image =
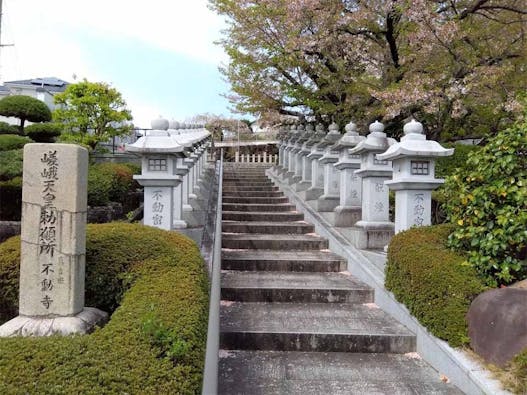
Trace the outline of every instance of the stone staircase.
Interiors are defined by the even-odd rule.
[[[346,261],[328,250],[328,241],[314,233],[314,227],[303,220],[303,214],[298,212],[264,174],[265,167],[259,165],[226,163],[224,169],[222,240],[222,271],[221,286],[219,392],[225,394],[433,394],[460,393],[456,388],[441,381],[440,375],[415,354],[416,342],[414,334],[374,305],[374,290],[345,271]]]

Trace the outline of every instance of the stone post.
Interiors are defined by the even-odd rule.
[[[21,253],[19,295],[19,316],[0,326],[0,337],[17,336],[47,336],[55,334],[65,335],[86,333],[107,320],[107,314],[97,309],[84,307],[85,287],[85,256],[87,200],[88,151],[80,146],[69,144],[26,144],[24,148],[21,236]]]
[[[333,165],[340,171],[340,194],[339,205],[334,209],[335,214],[333,224],[338,227],[348,227],[352,226],[361,219],[362,189],[362,180],[354,172],[360,168],[360,155],[356,154],[355,155],[349,154],[349,149],[353,148],[366,138],[359,135],[353,122],[351,122],[345,126],[346,133],[337,143],[335,148],[339,150],[339,161]]]
[[[323,155],[325,146],[320,145],[324,138],[326,133],[323,125],[319,124],[316,127],[316,141],[313,145],[310,153],[306,156],[311,162],[312,169],[311,172],[311,187],[306,190],[305,197],[306,201],[318,199],[324,192],[324,178],[323,167],[318,161]]]
[[[389,190],[383,183],[392,177],[392,166],[390,161],[377,159],[375,155],[384,151],[396,141],[388,139],[384,131],[384,125],[377,121],[369,126],[370,134],[354,148],[348,151],[352,155],[360,154],[361,158],[361,168],[354,173],[362,178],[362,219],[355,224],[359,231],[356,235],[354,242],[358,248],[379,249],[388,244],[394,229],[394,225],[389,219]]]
[[[396,143],[389,147],[387,151],[376,156],[380,160],[391,160],[393,164],[393,179],[384,182],[390,189],[395,191],[395,233],[408,229],[413,226],[426,226],[431,224],[431,192],[445,182],[443,179],[435,179],[435,158],[449,156],[453,154],[454,149],[446,149],[436,142],[427,140],[423,132],[423,125],[413,120],[404,126],[404,135],[399,143]]]
[[[307,124],[306,129],[305,136],[300,150],[298,153],[300,159],[299,163],[301,170],[301,181],[297,183],[295,187],[297,192],[302,192],[307,190],[311,185],[311,177],[312,171],[311,160],[306,157],[310,153],[314,143],[318,142],[315,138],[315,132],[314,128],[312,124]]]
[[[324,176],[324,194],[318,198],[314,207],[317,211],[324,212],[332,212],[339,203],[339,175],[336,168],[333,166],[338,160],[338,150],[335,150],[334,146],[341,137],[337,123],[332,123],[329,127],[329,131],[320,145],[320,147],[324,147],[324,153],[322,157],[318,159],[319,163],[323,166]]]

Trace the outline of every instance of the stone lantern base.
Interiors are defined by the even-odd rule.
[[[28,316],[19,316],[14,318],[0,326],[0,337],[6,337],[21,336],[26,337],[30,336],[41,337],[55,335],[59,335],[66,336],[76,334],[86,334],[92,332],[96,326],[103,326],[108,320],[108,314],[98,309],[89,307],[85,307],[81,312],[73,316],[40,317]]]
[[[394,223],[390,222],[374,222],[358,221],[354,227],[347,229],[347,235],[355,246],[360,249],[383,249],[390,241],[394,234]]]
[[[337,206],[334,211],[335,215],[335,218],[332,224],[337,227],[349,227],[354,226],[357,222],[361,220],[362,211],[361,207],[345,206]]]

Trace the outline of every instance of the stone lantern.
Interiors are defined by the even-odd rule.
[[[339,156],[339,152],[335,149],[335,145],[341,137],[337,123],[332,123],[329,127],[329,131],[322,142],[318,145],[325,150],[324,151],[322,157],[318,159],[319,163],[323,166],[324,176],[324,194],[318,198],[315,206],[316,210],[322,212],[332,212],[339,203],[339,198],[340,194],[339,187],[339,175],[337,170],[333,165],[338,162]]]
[[[291,151],[295,162],[294,171],[294,175],[290,179],[290,184],[298,184],[302,178],[302,174],[303,156],[301,152],[303,143],[307,140],[308,136],[303,124],[299,124],[297,127],[297,135],[293,143],[294,143]]]
[[[146,136],[141,137],[133,144],[125,146],[126,151],[141,155],[142,173],[133,177],[144,187],[144,224],[167,230],[186,227],[186,223],[182,220],[181,201],[177,201],[177,192],[181,187],[181,176],[177,175],[176,166],[177,158],[184,157],[184,147],[174,141],[166,130],[153,130]],[[165,127],[157,120],[152,122],[152,127]],[[165,125],[168,127],[168,120]]]
[[[362,179],[362,203],[361,220],[355,223],[354,241],[356,246],[363,249],[380,249],[387,245],[394,231],[394,225],[389,219],[389,189],[383,182],[392,178],[392,165],[390,161],[377,159],[376,154],[384,152],[396,141],[388,138],[384,132],[384,125],[377,121],[369,126],[369,133],[365,140],[361,141],[355,148],[349,150],[349,155],[361,155],[361,168],[354,173]]]
[[[393,164],[393,179],[384,182],[390,189],[395,191],[395,233],[408,229],[413,226],[425,226],[431,224],[431,192],[442,184],[444,180],[435,178],[435,158],[453,155],[454,149],[445,149],[438,142],[426,140],[421,123],[413,120],[404,126],[404,135],[399,143],[393,145],[385,152],[377,155],[378,160],[391,160]]]
[[[302,192],[308,189],[311,185],[311,177],[312,169],[311,160],[307,156],[311,151],[314,144],[318,142],[315,135],[315,130],[312,124],[307,124],[305,134],[305,139],[298,154],[300,159],[301,169],[301,181],[296,184],[295,188],[297,192]]]
[[[324,139],[326,134],[324,126],[321,124],[317,124],[315,131],[314,143],[312,146],[311,151],[307,156],[308,160],[310,160],[312,168],[311,171],[311,187],[306,190],[305,197],[306,201],[318,199],[324,192],[324,178],[323,165],[318,160],[323,156],[325,147]]]
[[[290,133],[288,136],[286,145],[285,149],[286,161],[286,172],[283,176],[284,181],[289,183],[291,178],[294,176],[295,172],[296,162],[294,157],[294,153],[292,151],[294,147],[294,143],[298,137],[297,131],[297,127],[294,123],[290,128]]]
[[[335,215],[333,224],[338,227],[348,227],[352,226],[361,219],[362,191],[362,179],[354,173],[360,168],[361,159],[359,154],[350,154],[349,149],[353,148],[366,138],[364,136],[360,136],[354,123],[350,121],[345,128],[346,132],[334,147],[339,151],[339,161],[333,165],[340,173],[340,194],[339,205],[334,209]]]

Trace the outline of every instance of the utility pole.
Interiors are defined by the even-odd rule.
[[[0,73],[1,71],[1,49],[4,47],[14,46],[14,44],[3,44],[2,41],[2,29],[3,9],[3,0],[0,0]],[[1,74],[0,76],[0,83],[1,81]]]

